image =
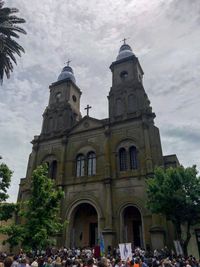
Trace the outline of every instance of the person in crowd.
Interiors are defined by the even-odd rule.
[[[23,252],[23,258],[22,256],[19,260],[19,263],[18,267],[30,267],[29,262],[28,264],[28,260],[25,256]]]
[[[44,265],[44,258],[41,253],[41,257],[40,255],[37,260],[38,266],[39,267],[43,267]]]
[[[137,257],[134,262],[134,263],[133,267],[140,267],[140,259]]]
[[[4,261],[4,267],[11,267],[12,263],[13,263],[13,259],[10,257],[6,257]]]
[[[62,262],[60,257],[58,255],[55,261],[54,266],[55,267],[62,267]]]
[[[72,263],[71,259],[67,259],[65,263],[65,267],[72,267],[73,263]]]
[[[35,260],[31,263],[31,267],[38,267],[38,263],[36,259],[33,259]]]
[[[53,267],[52,262],[52,258],[50,257],[48,257],[46,263],[45,261],[45,265],[43,266],[48,267]]]
[[[119,258],[117,259],[116,259],[114,267],[121,267],[122,266],[122,262],[120,258]]]
[[[87,267],[93,267],[94,263],[94,262],[93,258],[90,258],[87,262]]]
[[[141,267],[148,267],[147,262],[146,264],[145,260],[143,256],[141,259]]]
[[[11,267],[18,267],[18,256],[16,255],[14,255],[13,260]]]
[[[140,248],[136,248],[132,250],[132,256],[122,261],[120,255],[118,248],[108,250],[108,254],[104,257],[100,256],[100,253],[96,253],[96,249],[87,247],[82,249],[78,248],[68,248],[64,247],[60,249],[54,248],[53,249],[49,248],[46,252],[40,253],[42,252],[34,253],[26,253],[23,251],[13,257],[7,257],[6,253],[0,253],[0,267],[200,267],[199,261],[198,261],[191,255],[188,257],[184,257],[180,255],[176,256],[174,252],[166,248],[157,250],[155,250],[153,254],[149,249],[145,250]],[[31,265],[28,265],[30,261]]]

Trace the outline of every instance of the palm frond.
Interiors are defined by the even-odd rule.
[[[16,13],[19,11],[17,8],[13,8],[3,7],[4,3],[2,0],[0,0],[0,83],[4,82],[3,81],[4,75],[8,78],[10,78],[10,75],[13,70],[13,63],[17,64],[17,61],[15,57],[16,55],[21,56],[22,51],[23,53],[25,52],[23,47],[16,42],[13,38],[19,38],[19,33],[26,34],[26,31],[22,28],[17,26],[19,25],[16,24],[20,24],[25,23],[25,19],[17,17],[14,13]]]
[[[17,65],[17,62],[13,54],[9,49],[7,52],[7,55],[11,58],[13,62]]]
[[[25,23],[26,22],[25,19],[21,18],[18,17],[14,15],[15,16],[10,16],[8,17],[10,22],[14,24],[15,24],[18,23],[16,24],[21,23]]]
[[[16,13],[20,11],[16,8],[10,8],[10,13]]]
[[[10,60],[11,59],[4,54],[2,52],[0,55],[0,82],[2,85],[4,74],[5,72],[6,77],[9,78],[10,78],[10,72],[14,71],[13,70],[13,66]]]
[[[20,32],[21,33],[26,34],[26,31],[20,27],[12,25],[13,24],[9,23],[7,24],[0,24],[0,32],[2,32],[4,30],[8,30],[13,32],[14,31]]]
[[[1,25],[0,28],[0,33],[4,34],[6,36],[12,37],[19,38],[19,35],[16,33],[6,28],[1,28]]]
[[[10,38],[6,38],[6,41],[5,46],[15,52],[20,56],[21,56],[21,55],[20,51],[24,53],[25,53],[24,48],[17,43],[17,42]]]
[[[8,7],[4,8],[1,8],[0,11],[0,16],[8,16],[10,13],[10,8],[6,8]]]

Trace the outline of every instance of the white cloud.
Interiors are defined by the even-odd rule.
[[[40,133],[43,112],[48,102],[49,91],[47,86],[56,80],[66,60],[71,57],[77,83],[83,92],[81,109],[84,115],[84,106],[88,104],[92,105],[91,116],[103,118],[108,116],[107,96],[111,85],[111,75],[109,67],[117,55],[121,38],[130,37],[128,43],[132,46],[134,53],[138,56],[145,73],[145,87],[153,108],[157,115],[156,125],[160,128],[164,154],[169,153],[177,153],[180,161],[186,165],[197,163],[200,168],[199,156],[200,150],[195,144],[200,128],[199,124],[200,116],[198,111],[200,95],[199,87],[200,81],[200,53],[199,49],[200,37],[200,9],[199,0],[185,0],[181,1],[175,0],[114,0],[98,0],[61,0],[57,1],[49,0],[37,0],[33,1],[21,0],[7,0],[6,5],[19,8],[21,16],[25,18],[27,22],[24,26],[28,34],[21,37],[19,41],[26,50],[26,54],[20,59],[10,80],[5,80],[3,85],[0,89],[0,153],[6,162],[15,172],[11,189],[11,200],[15,200],[18,188],[19,179],[25,176],[28,155],[31,151],[30,142],[36,134]]]

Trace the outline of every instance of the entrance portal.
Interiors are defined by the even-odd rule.
[[[124,229],[123,238],[124,239],[123,241],[127,243],[130,242],[132,243],[133,247],[137,247],[137,246],[141,247],[143,246],[142,227],[142,223],[140,211],[135,207],[133,206],[129,206],[125,208],[123,212]]]
[[[71,246],[74,247],[85,247],[87,246],[92,247],[97,244],[98,240],[98,217],[97,213],[95,209],[92,205],[87,203],[83,203],[83,204],[78,205],[74,212],[74,216],[73,221],[71,235]]]

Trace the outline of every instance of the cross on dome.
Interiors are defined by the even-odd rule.
[[[119,42],[124,42],[125,45],[126,43],[126,41],[130,38],[125,38]]]
[[[71,61],[69,58],[67,62],[64,63],[68,65],[66,66],[69,66],[69,64]]]
[[[127,39],[130,39],[128,38],[125,38],[119,42],[123,42],[123,43],[120,48],[119,53],[116,59],[117,61],[123,59],[134,55],[131,48],[126,42]]]
[[[58,82],[59,81],[63,80],[68,79],[74,82],[75,83],[76,83],[75,76],[74,78],[74,73],[72,67],[69,66],[69,65],[71,61],[69,58],[68,61],[64,63],[65,65],[60,74],[58,78]]]

